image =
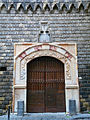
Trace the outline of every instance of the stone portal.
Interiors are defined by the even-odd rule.
[[[13,111],[16,112],[17,110],[17,101],[23,100],[25,105],[25,113],[27,110],[27,106],[26,108],[27,102],[27,68],[28,63],[36,58],[44,56],[51,57],[55,58],[62,62],[64,66],[65,86],[65,96],[66,112],[69,112],[69,100],[76,100],[76,110],[78,113],[80,109],[79,100],[79,92],[78,75],[77,58],[77,48],[76,44],[70,43],[72,44],[64,43],[29,43],[25,44],[20,43],[22,44],[15,44],[14,51],[14,74],[13,95]]]

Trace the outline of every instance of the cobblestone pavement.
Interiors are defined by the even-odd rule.
[[[79,114],[71,116],[64,113],[27,113],[29,114],[24,114],[24,116],[18,116],[15,114],[11,114],[10,116],[10,120],[90,120],[90,114]],[[0,120],[8,120],[8,116],[6,115],[2,115],[4,116],[0,116]]]

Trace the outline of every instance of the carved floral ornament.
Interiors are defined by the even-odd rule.
[[[25,80],[26,71],[26,67],[27,63],[35,58],[43,56],[50,56],[55,58],[59,60],[65,64],[65,70],[66,78],[67,80],[71,80],[71,65],[70,65],[72,61],[72,58],[76,59],[75,58],[71,53],[70,53],[66,50],[64,48],[53,45],[48,45],[48,44],[46,45],[41,45],[43,44],[35,46],[29,48],[16,57],[16,62],[18,57],[20,61],[20,80],[24,80],[23,81]]]
[[[68,59],[71,60],[73,56],[75,59],[75,56],[73,55],[64,48],[60,46],[47,44],[39,44],[41,45],[37,45],[30,47],[15,57],[16,60],[19,56],[20,61],[21,60],[23,59],[30,54],[38,51],[40,51],[44,50],[42,51],[46,50],[51,51],[49,50],[54,51],[62,55]],[[47,55],[48,55],[48,54],[47,53]]]

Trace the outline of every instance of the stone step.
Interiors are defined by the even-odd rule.
[[[29,114],[24,114],[24,116],[17,116],[17,114],[11,114],[10,116],[10,120],[90,120],[90,114],[82,114],[72,115],[72,116],[68,114],[62,113],[27,113]],[[6,115],[2,115],[4,116],[0,116],[0,120],[8,120],[8,116]]]

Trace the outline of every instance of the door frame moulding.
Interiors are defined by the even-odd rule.
[[[22,100],[24,101],[25,107],[24,111],[26,112],[26,107],[27,83],[27,63],[34,59],[35,58],[43,56],[48,56],[53,57],[59,60],[63,63],[64,63],[65,88],[65,92],[66,108],[66,112],[69,112],[69,99],[74,100],[76,100],[76,111],[78,112],[80,111],[79,96],[79,90],[78,75],[77,58],[77,45],[74,43],[60,43],[54,42],[56,43],[19,43],[14,45],[14,69],[13,86],[13,112],[16,112],[17,110],[17,101]]]

